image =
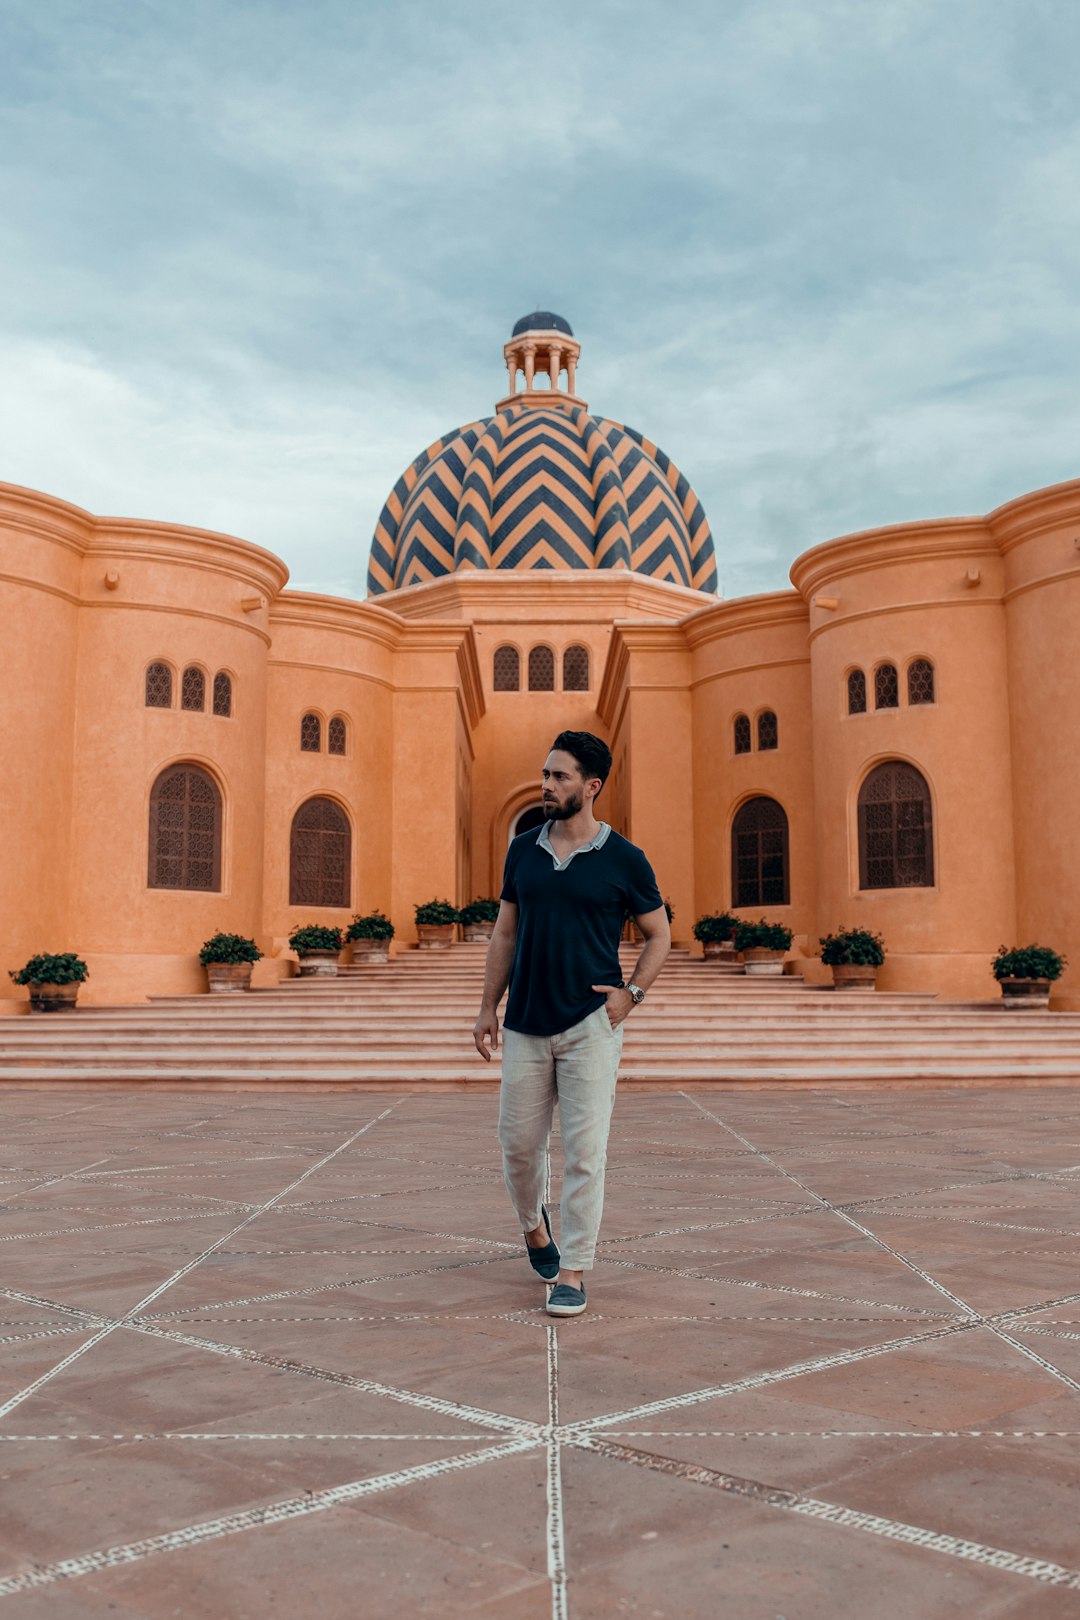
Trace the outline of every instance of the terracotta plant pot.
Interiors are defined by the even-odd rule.
[[[205,968],[210,993],[236,993],[250,990],[253,963],[206,963]]]
[[[352,951],[352,964],[357,965],[367,965],[386,964],[389,960],[389,939],[383,938],[357,937],[351,941]]]
[[[999,981],[1002,993],[1002,1006],[1009,1010],[1049,1010],[1050,981],[1046,979],[1004,978]]]
[[[491,939],[494,923],[481,921],[463,925],[463,939],[467,942],[485,942]]]
[[[334,950],[322,950],[307,953],[299,958],[299,975],[305,977],[336,977],[338,973],[339,952]]]
[[[837,963],[831,965],[834,990],[866,990],[873,991],[876,987],[877,967],[872,964]]]
[[[78,981],[67,984],[43,983],[38,984],[32,983],[28,985],[31,1012],[39,1013],[75,1011],[79,987]]]
[[[445,924],[417,924],[418,943],[420,949],[431,950],[449,949],[453,942],[455,923]]]
[[[741,953],[746,974],[754,976],[781,976],[783,971],[785,952],[762,947],[749,947]]]
[[[734,965],[736,961],[736,955],[733,940],[726,941],[703,941],[703,954],[705,960],[725,962]]]

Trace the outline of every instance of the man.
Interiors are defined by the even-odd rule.
[[[557,736],[542,771],[545,825],[515,837],[507,853],[500,909],[488,951],[482,1007],[473,1030],[478,1053],[488,1062],[499,1043],[498,1005],[508,984],[499,1124],[505,1182],[524,1232],[530,1265],[545,1282],[556,1281],[546,1306],[552,1316],[576,1316],[586,1309],[585,1271],[592,1267],[602,1212],[606,1150],[625,1020],[655,980],[671,948],[667,914],[645,854],[594,816],[594,805],[613,763],[607,744],[590,733],[567,731]],[[548,1177],[548,1145],[555,1101],[559,1102],[564,1163],[560,1234],[562,1254],[553,1239],[543,1199]],[[634,916],[646,942],[631,982],[624,985],[617,951],[626,913]]]

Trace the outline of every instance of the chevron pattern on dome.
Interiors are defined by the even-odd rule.
[[[496,415],[451,432],[427,448],[398,480],[381,514],[373,542],[368,579],[369,593],[376,595],[443,576],[461,568],[512,570],[625,568],[707,592],[716,591],[716,572],[712,536],[701,505],[683,474],[663,451],[635,430],[588,413],[583,407],[566,409],[507,406]]]

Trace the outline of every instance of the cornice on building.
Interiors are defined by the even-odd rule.
[[[760,630],[800,623],[808,627],[809,613],[805,599],[795,590],[785,590],[737,598],[715,604],[696,613],[684,620],[681,627],[688,646],[694,651],[712,641],[749,630]]]
[[[1063,524],[1080,523],[1080,480],[1070,480],[1035,491],[1004,504],[990,513],[986,521],[999,550],[1004,554],[1023,542],[1037,537]]]
[[[696,590],[624,569],[596,570],[532,570],[512,571],[463,569],[449,575],[366,599],[370,602],[385,602],[392,611],[409,621],[430,615],[485,610],[490,618],[510,607],[571,599],[577,608],[600,608],[614,617],[618,607],[680,619],[696,608],[714,603],[716,599]]]
[[[822,543],[801,554],[790,567],[789,575],[795,588],[807,601],[820,586],[862,572],[873,571],[897,562],[957,560],[965,556],[991,553],[995,550],[986,518],[975,516],[941,520],[928,520],[861,531]]]

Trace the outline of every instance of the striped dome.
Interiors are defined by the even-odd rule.
[[[381,513],[373,542],[368,577],[369,594],[375,595],[443,576],[463,568],[511,570],[624,568],[708,592],[716,590],[716,566],[711,532],[700,502],[682,473],[662,450],[631,428],[588,413],[584,406],[507,406],[496,415],[454,430],[422,452],[399,479]]]

